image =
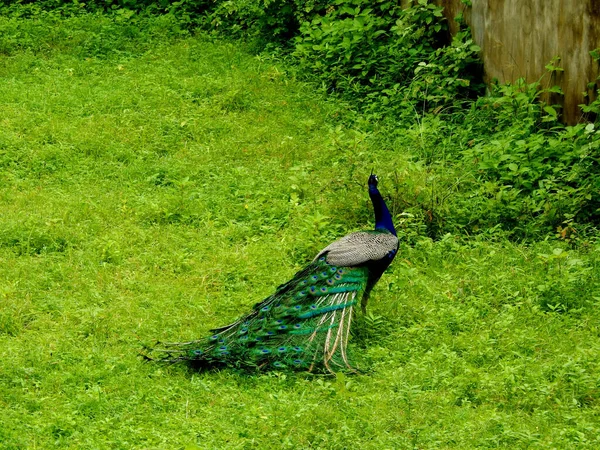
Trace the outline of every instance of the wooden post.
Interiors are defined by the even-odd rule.
[[[485,81],[513,82],[522,76],[529,83],[540,80],[543,87],[560,86],[565,97],[557,99],[563,106],[562,119],[566,124],[573,124],[582,120],[582,113],[578,105],[586,102],[582,93],[587,91],[593,100],[599,85],[592,89],[587,88],[588,82],[595,82],[599,74],[598,63],[594,61],[589,52],[600,47],[600,0],[471,0],[472,6],[467,6],[460,0],[437,0],[438,5],[444,6],[444,13],[449,22],[451,34],[459,28],[453,18],[461,11],[472,31],[474,41],[482,48],[481,55],[484,65]],[[561,59],[557,65],[565,69],[561,75],[552,80],[544,67],[557,56]]]

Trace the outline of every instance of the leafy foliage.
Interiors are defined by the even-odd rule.
[[[479,49],[464,33],[456,34],[450,46],[444,46],[446,26],[442,13],[442,8],[423,0],[408,8],[403,7],[396,2],[381,0],[367,4],[359,0],[338,0],[329,8],[324,16],[316,16],[312,21],[303,23],[296,44],[294,55],[304,70],[315,74],[328,90],[340,93],[352,99],[368,109],[375,109],[382,115],[396,117],[403,114],[410,106],[428,109],[445,105],[450,101],[465,94],[477,75],[472,69],[477,62],[476,53]]]
[[[600,117],[600,76],[595,80],[591,80],[587,86],[587,92],[584,92],[584,96],[586,100],[586,104],[579,105],[584,113],[593,121],[597,122]],[[600,47],[590,52],[590,55],[596,63],[600,63]]]
[[[448,122],[428,121],[443,137],[446,126],[452,129],[451,140],[445,137],[431,144],[446,147],[448,151],[429,162],[439,179],[438,196],[447,196],[443,205],[438,202],[439,228],[448,230],[465,229],[470,232],[490,229],[497,226],[516,237],[533,239],[557,230],[568,238],[577,227],[581,232],[600,219],[600,194],[597,188],[600,182],[599,148],[600,138],[593,124],[562,125],[557,122],[555,112],[538,99],[546,90],[540,88],[539,83],[527,84],[519,79],[514,85],[495,86],[488,97],[480,98],[467,113],[456,113]],[[452,194],[445,194],[444,189],[457,189]],[[462,126],[451,126],[458,121]]]

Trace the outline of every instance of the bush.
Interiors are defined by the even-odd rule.
[[[489,119],[499,130],[489,139],[483,139],[462,150],[458,156],[459,160],[465,167],[470,164],[478,174],[472,195],[487,204],[488,213],[495,210],[497,222],[524,235],[539,234],[540,228],[549,231],[577,223],[593,223],[600,219],[600,172],[599,157],[600,136],[592,123],[566,127],[556,122],[555,109],[539,101],[539,96],[544,93],[537,82],[527,86],[522,79],[514,84],[494,87],[490,96],[479,101],[480,107],[491,111]],[[478,221],[482,227],[489,224],[482,213]]]
[[[85,4],[74,1],[46,0],[35,2],[3,1],[3,5],[16,5],[16,14],[36,16],[43,8],[70,15],[83,9],[111,11],[118,28],[106,22],[101,29],[81,31],[74,40],[87,56],[103,57],[133,53],[128,43],[135,36],[139,47],[141,36],[159,35],[163,28],[176,35],[186,27],[198,27],[228,38],[245,39],[258,51],[268,49],[270,54],[283,55],[299,69],[297,73],[323,87],[326,92],[343,98],[361,118],[360,126],[353,122],[355,114],[336,119],[351,127],[366,127],[371,131],[377,129],[379,142],[397,151],[411,151],[414,156],[409,178],[396,185],[397,203],[410,215],[411,234],[418,230],[435,238],[447,233],[505,232],[514,238],[538,238],[554,232],[568,239],[600,220],[600,136],[594,123],[565,127],[559,123],[559,109],[546,101],[561,92],[556,88],[542,89],[540,82],[527,84],[522,79],[510,84],[490,86],[490,94],[484,98],[478,49],[465,28],[450,41],[442,8],[427,0],[416,0],[403,7],[391,0],[287,0],[91,0]],[[53,48],[53,27],[40,27],[35,21],[25,26],[11,22],[3,23],[0,52],[8,55],[25,42],[35,52]],[[144,22],[136,12],[164,13],[165,23],[155,22],[153,30],[140,28]],[[582,108],[592,121],[600,114],[599,100],[591,98]],[[553,60],[547,67],[550,73],[561,70]],[[599,50],[591,55],[600,60]]]
[[[405,141],[421,143],[414,150],[417,159],[423,166],[423,180],[415,186],[400,186],[399,191],[412,213],[421,215],[430,236],[435,237],[447,232],[477,233],[501,230],[516,239],[535,239],[556,233],[563,239],[572,239],[597,223],[600,218],[600,134],[593,123],[564,126],[557,121],[554,108],[540,101],[540,96],[547,93],[538,83],[526,84],[522,79],[513,84],[492,86],[490,94],[471,103],[471,110],[457,109],[441,115],[427,114],[408,130],[401,130]]]
[[[396,2],[379,0],[366,4],[359,0],[337,0],[326,12],[301,25],[300,34],[296,39],[294,55],[304,71],[311,73],[331,92],[337,92],[381,116],[399,116],[419,103],[419,108],[432,109],[469,94],[469,88],[480,72],[468,70],[478,63],[476,53],[479,49],[468,37],[468,33],[459,33],[448,47],[444,45],[447,39],[446,25],[442,12],[443,8],[423,0],[405,9]]]
[[[301,23],[318,13],[324,12],[330,2],[318,0],[295,0],[291,1],[277,0],[183,0],[175,2],[170,2],[166,8],[180,19],[193,27],[199,27],[211,33],[215,33],[228,38],[243,39],[254,45],[255,51],[261,51],[267,48],[289,49],[293,43],[293,39],[298,33]]]

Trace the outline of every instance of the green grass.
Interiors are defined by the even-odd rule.
[[[435,242],[418,234],[409,217],[397,216],[405,246],[372,294],[370,316],[357,320],[353,351],[365,374],[332,378],[303,374],[241,375],[230,371],[199,373],[181,367],[144,363],[137,354],[144,343],[192,339],[235,318],[282,283],[332,239],[373,223],[365,183],[373,166],[382,179],[382,191],[392,195],[395,171],[410,178],[414,165],[402,148],[378,147],[381,138],[339,125],[345,106],[322,100],[311,88],[286,77],[276,65],[248,55],[239,44],[217,43],[183,34],[168,18],[120,21],[93,15],[62,19],[50,15],[30,19],[0,18],[0,439],[3,448],[396,448],[599,448],[600,436],[600,243],[593,239],[574,248],[553,239],[527,246],[482,238],[469,240],[449,235]]]

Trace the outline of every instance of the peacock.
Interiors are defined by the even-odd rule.
[[[368,192],[374,208],[375,230],[360,231],[349,234],[325,247],[306,267],[296,273],[291,280],[279,286],[274,293],[254,306],[249,314],[226,326],[211,330],[212,334],[199,340],[180,343],[163,343],[162,348],[154,349],[151,353],[160,352],[160,357],[146,356],[150,359],[171,362],[187,361],[196,368],[230,367],[245,370],[299,370],[328,372],[343,371],[355,371],[349,360],[347,348],[354,311],[359,301],[364,314],[372,289],[397,254],[399,243],[390,212],[378,189],[378,177],[372,173],[368,180]]]

